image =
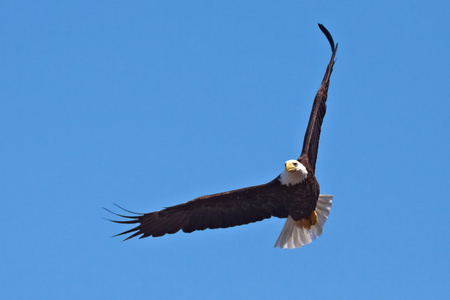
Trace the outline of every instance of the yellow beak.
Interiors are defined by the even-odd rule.
[[[286,161],[285,167],[286,171],[290,172],[292,171],[296,171],[297,169],[296,165],[295,167],[293,163],[296,163],[294,162],[288,161],[287,163]]]

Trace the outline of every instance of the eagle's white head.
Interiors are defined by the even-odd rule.
[[[279,179],[282,185],[286,185],[288,186],[297,184],[303,182],[306,178],[308,174],[308,173],[305,166],[298,161],[296,160],[289,160],[285,162],[285,168],[280,175]]]

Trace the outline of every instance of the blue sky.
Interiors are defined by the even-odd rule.
[[[318,299],[442,299],[450,297],[448,169],[450,145],[449,95],[450,2],[443,1],[144,1],[1,1],[0,6],[0,140],[1,241],[0,298],[5,299],[239,299],[309,298]],[[127,241],[110,237],[128,227],[104,221],[111,216],[101,207],[114,208],[112,202],[134,211],[150,212],[204,195],[267,182],[279,175],[286,160],[298,157],[313,100],[330,56],[329,44],[316,25],[323,22],[339,45],[337,60],[331,80],[327,112],[322,129],[316,174],[323,193],[335,194],[334,204],[323,235],[310,245],[291,251],[272,248],[285,221],[275,218],[246,226]]]

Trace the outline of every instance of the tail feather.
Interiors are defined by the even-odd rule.
[[[279,247],[284,249],[287,248],[291,249],[295,248],[299,248],[304,245],[308,244],[319,237],[322,233],[324,224],[328,218],[331,209],[333,196],[331,195],[319,195],[318,202],[316,206],[317,217],[317,223],[309,228],[306,228],[298,224],[289,216],[276,242],[275,247]]]

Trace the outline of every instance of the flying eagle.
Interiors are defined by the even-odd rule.
[[[323,25],[318,26],[327,38],[331,46],[332,54],[322,82],[314,100],[312,109],[305,135],[301,155],[297,160],[287,160],[282,173],[269,183],[211,195],[202,196],[190,201],[154,212],[139,214],[125,210],[133,215],[129,216],[113,213],[128,220],[112,221],[124,224],[138,224],[133,228],[117,235],[130,234],[125,240],[138,236],[142,238],[151,236],[157,237],[182,231],[188,233],[198,230],[233,227],[263,220],[271,217],[288,218],[274,247],[287,248],[297,248],[309,243],[321,235],[325,223],[330,212],[333,195],[320,195],[320,188],[315,176],[315,170],[321,126],[326,110],[326,103],[330,77],[333,69],[337,47],[334,43],[331,35]]]

